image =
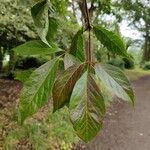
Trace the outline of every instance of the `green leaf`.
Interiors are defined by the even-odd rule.
[[[75,35],[72,41],[72,43],[70,49],[70,54],[72,54],[73,55],[81,61],[83,62],[85,58],[84,57],[84,47],[83,40],[84,42],[83,37],[83,29],[81,30],[79,30]]]
[[[93,29],[94,33],[99,41],[108,49],[108,51],[112,52],[112,53],[127,57],[128,57],[128,56],[127,52],[126,47],[122,39],[115,33],[111,31],[109,31],[106,29],[100,26],[94,26]]]
[[[134,93],[129,82],[127,78],[122,71],[118,68],[114,66],[106,64],[96,64],[95,67],[95,71],[99,79],[101,79],[101,80],[107,88],[111,91],[117,96],[122,99],[126,101],[132,102],[134,105]]]
[[[46,39],[48,40],[46,41],[50,41],[49,42],[53,40],[57,32],[59,23],[58,22],[55,18],[51,17],[49,17],[49,28]]]
[[[25,83],[25,84],[22,91],[21,91],[19,107],[19,120],[21,123],[29,116],[33,114],[38,111],[39,107],[40,108],[47,102],[48,98],[51,94],[56,74],[57,66],[58,68],[59,59],[57,58],[46,63],[34,71],[29,78]]]
[[[54,32],[50,34],[50,30],[51,32],[53,27],[54,26],[56,25],[54,21],[54,20],[50,22],[49,19],[50,19],[49,16],[49,12],[52,8],[50,7],[50,3],[46,0],[42,1],[41,1],[34,5],[31,9],[32,19],[33,17],[34,23],[35,25],[39,36],[43,42],[47,44],[49,47],[50,45],[50,44],[48,40],[49,40],[51,35],[53,36]],[[55,28],[54,31],[56,30]]]
[[[71,120],[73,124],[73,126],[77,134],[83,141],[87,142],[94,138],[101,128],[102,126],[102,120],[104,116],[105,112],[105,106],[103,97],[101,91],[97,85],[93,77],[87,72],[85,72],[82,76],[77,82],[73,90],[71,97],[70,103],[70,107],[69,107],[71,111],[70,113],[71,115]]]
[[[21,55],[45,55],[55,53],[59,51],[60,51],[60,49],[55,47],[50,48],[50,47],[41,41],[35,40],[34,41],[30,41],[25,43],[26,44],[23,44],[13,49],[16,54]]]
[[[84,68],[84,65],[82,64],[78,65],[75,65],[71,67],[66,70],[61,74],[58,76],[55,82],[53,90],[53,98],[54,112],[58,109],[62,108],[65,104],[69,102],[70,96],[72,92],[74,86],[76,82],[80,77]]]

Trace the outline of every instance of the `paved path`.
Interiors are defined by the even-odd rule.
[[[137,81],[133,83],[133,87],[135,91],[136,95],[136,103],[134,108],[127,104],[117,102],[114,106],[110,111],[110,112],[107,116],[104,123],[104,127],[100,134],[89,144],[87,144],[86,150],[150,150],[150,76],[146,76]]]

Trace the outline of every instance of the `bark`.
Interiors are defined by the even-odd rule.
[[[143,58],[143,62],[148,61],[150,61],[150,36],[148,35],[146,36],[145,37],[145,42],[144,47]]]
[[[145,27],[146,31],[145,29],[146,34],[145,37],[145,41],[143,55],[143,62],[148,61],[150,61],[150,25],[148,19],[147,18],[143,21],[145,21]]]

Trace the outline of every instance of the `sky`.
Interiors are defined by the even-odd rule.
[[[124,21],[120,24],[120,30],[121,34],[125,37],[129,37],[135,40],[136,39],[141,39],[142,37],[141,33],[135,29],[132,28],[128,26],[128,24],[126,20]]]

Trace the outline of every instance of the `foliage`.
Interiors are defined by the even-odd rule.
[[[0,46],[3,47],[5,48],[3,49],[10,49],[24,42],[34,38],[36,37],[36,34],[35,34],[33,22],[29,11],[28,8],[24,9],[24,7],[20,5],[18,5],[18,0],[11,0],[3,1],[3,0],[1,1],[0,10]]]
[[[101,80],[108,88],[111,91],[120,98],[124,100],[129,102],[134,103],[134,98],[133,89],[132,91],[130,84],[129,86],[129,82],[127,78],[122,71],[118,68],[111,65],[103,64],[97,64],[95,67],[96,73],[99,79],[100,78]]]
[[[6,136],[4,146],[5,144],[5,149],[8,150],[19,148],[21,148],[20,149],[24,147],[27,149],[44,150],[51,149],[56,150],[54,149],[59,149],[70,150],[72,147],[72,143],[76,143],[79,139],[78,138],[73,131],[69,118],[67,117],[68,111],[67,109],[62,109],[64,110],[59,111],[52,115],[53,114],[48,113],[46,117],[45,122],[44,120],[40,122],[34,121],[32,121],[32,123],[25,124],[22,126],[17,126],[17,128],[12,127],[11,131]],[[61,115],[64,114],[64,116]],[[58,121],[59,119],[59,123]]]
[[[21,69],[28,70],[26,69],[36,68],[40,66],[46,62],[46,60],[45,59],[31,56],[29,57],[18,57],[18,58],[15,63],[15,68],[17,69]]]
[[[20,122],[23,122],[28,116],[33,114],[47,102],[48,98],[51,93],[54,82],[55,77],[57,68],[58,66],[58,58],[57,58],[54,60],[49,61],[33,72],[25,84],[21,94],[21,99],[19,107],[19,118]],[[33,100],[29,103],[28,99]]]
[[[28,79],[31,74],[33,70],[34,69],[29,69],[27,70],[15,70],[14,75],[16,80],[18,80],[22,82],[23,83]]]
[[[22,123],[30,116],[37,112],[41,107],[47,103],[50,96],[53,101],[53,112],[67,105],[70,112],[70,116],[73,127],[77,134],[83,141],[87,142],[91,140],[98,132],[102,127],[102,122],[106,112],[105,100],[101,88],[103,87],[97,81],[101,82],[108,90],[112,92],[120,98],[131,103],[134,103],[134,96],[133,91],[125,75],[118,68],[111,66],[107,64],[96,63],[92,57],[91,44],[91,33],[106,47],[108,51],[114,53],[112,54],[128,57],[125,44],[119,36],[119,35],[102,27],[99,25],[93,25],[90,19],[90,11],[88,8],[86,0],[79,4],[81,6],[82,16],[84,20],[83,29],[82,31],[80,28],[73,38],[71,46],[69,50],[62,50],[61,52],[53,51],[52,59],[47,62],[33,72],[29,78],[25,83],[22,92],[21,90],[20,100],[18,108],[18,118],[20,123]],[[53,46],[54,38],[47,38],[56,34],[57,30],[54,26],[56,26],[56,22],[59,22],[58,15],[53,8],[53,0],[52,2],[45,0],[36,3],[32,6],[31,11],[35,26],[36,26],[37,32],[41,40],[44,49],[46,44],[47,49],[49,46],[49,52]],[[22,49],[23,47],[25,51],[25,46],[27,46],[27,53],[30,52],[28,51],[29,45],[24,43],[19,49],[14,47],[14,51],[19,51],[20,54],[27,55]],[[31,51],[33,55],[41,54],[41,50],[34,51],[37,47],[37,43],[32,43]],[[58,66],[63,62],[65,68],[60,70]],[[49,25],[51,16],[53,20]],[[85,59],[82,58],[84,53]],[[71,66],[67,64],[71,62]],[[86,43],[84,48],[84,42]]]
[[[126,50],[125,45],[121,39],[118,35],[111,31],[109,31],[106,29],[100,26],[95,26],[93,29],[95,34],[97,38],[108,50],[109,51],[115,54],[116,54],[127,57],[127,54]]]
[[[142,68],[146,70],[150,70],[150,62],[145,62],[142,67]]]
[[[53,44],[52,48],[49,48],[47,45],[40,41],[36,40],[35,40],[33,41],[26,42],[26,43],[15,48],[15,50],[14,50],[17,55],[24,55],[22,56],[27,55],[25,56],[32,55],[46,55],[57,52],[58,51],[60,50],[54,45]]]
[[[15,78],[14,72],[10,71],[6,71],[8,72],[2,72],[0,76],[0,78],[10,79],[11,80]]]
[[[124,61],[124,67],[127,69],[133,69],[134,67],[134,61],[130,58],[125,58],[121,59]]]
[[[114,59],[116,58],[112,59],[109,61],[108,60],[108,64],[110,64],[114,66],[121,68],[119,69],[124,69],[125,67],[124,61],[120,58],[118,58]]]
[[[118,7],[118,10],[122,10],[120,11],[116,11],[122,14],[122,16],[125,16],[129,21],[129,25],[136,28],[136,29],[142,33],[144,40],[144,46],[143,57],[143,61],[149,61],[150,59],[150,48],[149,44],[150,30],[150,10],[149,1],[146,1],[136,0],[136,2],[133,0],[117,0],[114,5],[117,6],[114,8]]]

